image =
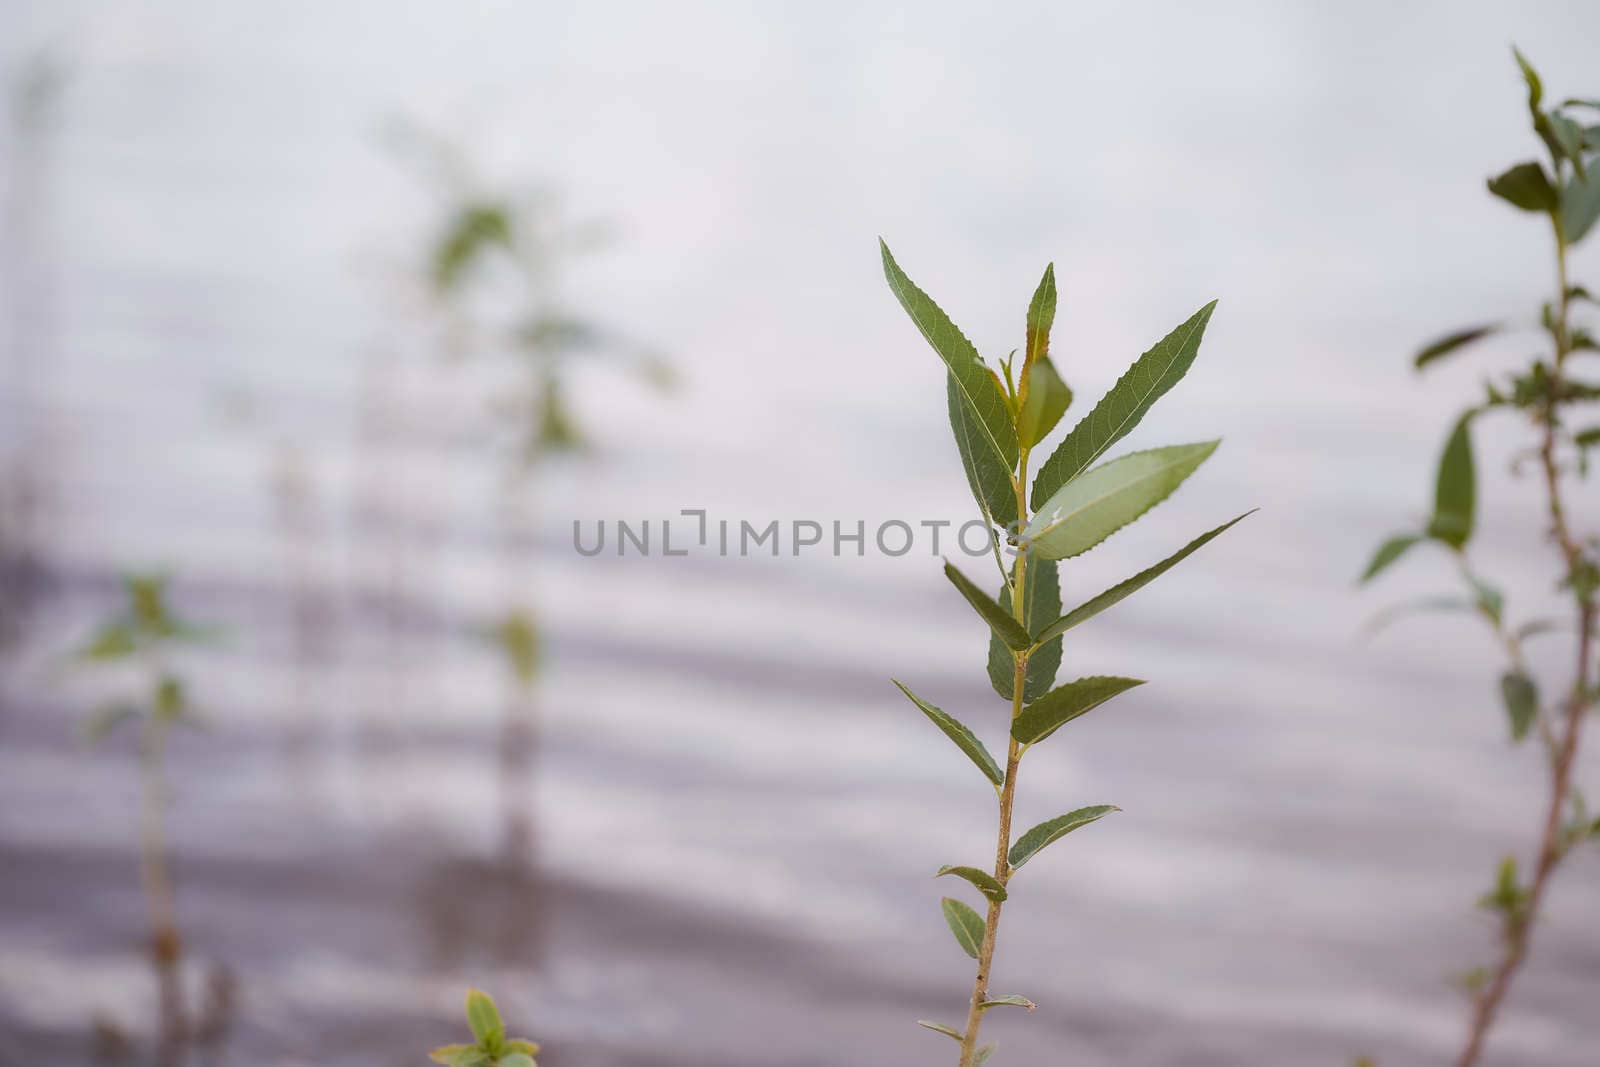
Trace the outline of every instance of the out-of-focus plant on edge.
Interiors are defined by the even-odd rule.
[[[102,623],[74,655],[81,663],[101,665],[134,664],[144,675],[148,688],[143,694],[111,702],[95,712],[83,725],[85,739],[97,744],[124,725],[137,727],[141,797],[138,836],[141,876],[150,929],[149,956],[158,981],[159,1039],[169,1055],[172,1049],[222,1025],[210,1010],[196,1026],[185,1000],[182,978],[183,941],[177,917],[166,837],[166,813],[169,785],[165,760],[169,734],[174,728],[200,725],[192,709],[184,682],[173,670],[168,659],[175,648],[208,640],[213,631],[178,618],[168,607],[165,577],[146,575],[125,578],[126,607]]]
[[[1474,611],[1491,630],[1507,659],[1498,683],[1513,743],[1536,737],[1545,750],[1549,792],[1527,874],[1512,855],[1502,860],[1480,904],[1497,916],[1500,929],[1498,958],[1463,977],[1472,998],[1471,1019],[1457,1065],[1471,1067],[1478,1059],[1513,980],[1530,952],[1531,937],[1553,875],[1578,844],[1600,838],[1600,824],[1573,780],[1586,716],[1595,703],[1596,597],[1600,576],[1596,537],[1573,528],[1567,496],[1588,474],[1587,450],[1600,443],[1600,421],[1585,427],[1579,420],[1585,405],[1600,399],[1600,375],[1584,377],[1586,370],[1600,370],[1600,343],[1574,320],[1581,304],[1594,304],[1595,297],[1568,275],[1569,250],[1591,231],[1600,213],[1600,100],[1571,100],[1547,109],[1540,77],[1519,51],[1515,55],[1527,88],[1531,121],[1549,163],[1521,162],[1487,182],[1489,192],[1550,226],[1557,290],[1531,326],[1542,334],[1547,349],[1504,381],[1488,383],[1484,400],[1466,409],[1451,429],[1439,464],[1433,514],[1426,528],[1392,537],[1381,545],[1361,579],[1369,581],[1419,544],[1441,545],[1456,557],[1465,590],[1463,597],[1435,598],[1412,608]],[[1524,644],[1539,635],[1567,633],[1561,620],[1535,619],[1513,625],[1502,593],[1472,570],[1467,551],[1474,531],[1477,491],[1471,429],[1475,419],[1502,412],[1521,414],[1535,435],[1530,451],[1544,489],[1545,505],[1539,518],[1557,555],[1558,581],[1570,604],[1572,676],[1548,696],[1525,661]],[[1418,370],[1459,352],[1472,343],[1511,326],[1493,322],[1456,331],[1425,347],[1414,359]]]
[[[1000,586],[996,599],[947,562],[945,575],[991,630],[987,671],[994,689],[1009,706],[1005,760],[1001,763],[967,725],[896,681],[901,690],[975,765],[994,790],[999,818],[994,866],[949,865],[937,872],[968,881],[987,902],[986,915],[952,897],[942,899],[943,915],[958,944],[978,965],[963,1027],[921,1021],[921,1025],[956,1040],[961,1067],[984,1063],[994,1046],[977,1044],[983,1016],[993,1008],[1035,1006],[1022,995],[992,993],[990,983],[1001,914],[1019,869],[1052,842],[1119,809],[1109,804],[1090,805],[1050,819],[1013,838],[1011,831],[1019,767],[1024,755],[1062,727],[1143,681],[1095,674],[1056,687],[1064,634],[1137,591],[1246,516],[1241,515],[1195,538],[1171,556],[1063,613],[1057,562],[1081,555],[1167,498],[1217,448],[1218,440],[1134,452],[1097,464],[1191,368],[1216,302],[1208,304],[1140,357],[1049,455],[1028,490],[1029,458],[1067,410],[1073,396],[1050,357],[1050,335],[1058,298],[1052,266],[1047,268],[1028,308],[1020,367],[1013,354],[1000,363],[1004,378],[988,365],[938,305],[906,276],[880,241],[883,266],[891,290],[946,366],[948,412],[968,482],[984,519],[1015,548],[1013,566],[1005,567],[998,536],[994,546]]]
[[[505,1027],[495,1002],[488,994],[472,988],[467,994],[466,1003],[467,1022],[474,1039],[471,1043],[451,1044],[434,1049],[429,1055],[433,1060],[448,1067],[537,1067],[533,1058],[539,1052],[539,1046],[530,1040],[507,1038]]]

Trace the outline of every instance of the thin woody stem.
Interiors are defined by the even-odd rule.
[[[1539,916],[1550,879],[1566,854],[1561,821],[1571,790],[1571,781],[1591,693],[1590,666],[1596,626],[1596,607],[1592,593],[1577,590],[1578,634],[1575,679],[1565,701],[1560,731],[1551,747],[1551,784],[1534,873],[1524,907],[1506,917],[1503,953],[1486,984],[1475,998],[1467,1041],[1457,1061],[1457,1067],[1473,1067],[1481,1055],[1493,1023],[1515,977],[1529,953],[1533,923]],[[1550,383],[1550,407],[1545,413],[1539,456],[1545,484],[1552,535],[1559,548],[1569,575],[1575,577],[1583,560],[1582,547],[1569,526],[1564,505],[1556,447],[1558,425],[1554,408],[1560,394],[1565,361],[1571,350],[1569,316],[1570,303],[1566,240],[1558,219],[1555,223],[1559,293],[1555,328],[1556,352]]]

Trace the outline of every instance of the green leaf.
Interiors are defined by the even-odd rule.
[[[513,611],[502,619],[493,630],[493,637],[508,661],[518,682],[525,687],[530,685],[536,680],[540,658],[540,643],[537,629],[530,616],[521,611]]]
[[[475,1044],[453,1044],[437,1048],[428,1053],[431,1060],[449,1067],[477,1067],[488,1062],[489,1054]]]
[[[1432,342],[1416,354],[1413,365],[1418,369],[1484,337],[1494,334],[1503,328],[1501,324],[1493,323],[1469,328],[1454,332]]]
[[[482,253],[493,247],[509,248],[513,244],[510,214],[505,205],[496,203],[475,203],[463,205],[438,241],[433,254],[432,273],[435,290],[441,294],[453,291]]]
[[[1052,262],[1046,268],[1029,305],[1026,321],[1026,341],[1024,369],[1030,364],[1048,353],[1050,336],[1057,305],[1057,291]]]
[[[469,1026],[480,1045],[487,1045],[504,1037],[504,1026],[494,1001],[488,994],[476,989],[470,989],[467,995],[466,1006],[466,1013]]]
[[[100,709],[85,722],[82,728],[83,739],[91,744],[98,743],[115,731],[119,725],[137,719],[140,714],[139,708],[129,704],[113,704]]]
[[[1487,187],[1490,192],[1523,210],[1537,212],[1552,212],[1558,209],[1559,199],[1556,190],[1540,164],[1531,161],[1516,165],[1499,175],[1488,180]]]
[[[1531,111],[1537,111],[1543,96],[1543,88],[1539,75],[1519,49],[1513,46],[1514,56],[1528,88],[1528,106]]]
[[[1519,742],[1525,739],[1537,718],[1538,710],[1538,691],[1534,680],[1518,669],[1504,673],[1500,680],[1501,691],[1509,717],[1512,741]]]
[[[1067,483],[1039,510],[1020,536],[1028,550],[1047,559],[1070,558],[1089,550],[1167,498],[1217,447],[1219,440],[1130,453],[1099,466]]]
[[[993,1043],[988,1043],[976,1050],[973,1061],[974,1067],[982,1067],[988,1061],[995,1051],[996,1045]]]
[[[1546,126],[1549,134],[1547,140],[1555,154],[1570,161],[1579,179],[1587,177],[1583,153],[1584,133],[1582,127],[1577,123],[1556,112],[1551,112],[1546,117]]]
[[[985,519],[991,526],[1008,527],[1018,519],[1018,508],[1012,468],[986,448],[980,422],[971,414],[953,375],[947,374],[947,410],[969,487]]]
[[[982,506],[1003,524],[1015,520],[1015,501],[1009,480],[1019,458],[1016,433],[1003,388],[994,372],[985,366],[976,350],[940,307],[907,277],[895,261],[887,245],[880,239],[883,268],[890,288],[910,318],[949,369],[952,391],[960,403],[952,403],[952,422],[971,482]],[[996,484],[995,472],[1002,469],[1006,472],[1006,486]],[[1005,496],[1013,496],[1011,517],[1005,518]]]
[[[975,867],[946,865],[940,868],[935,877],[947,875],[953,875],[964,879],[975,886],[984,896],[993,901],[1000,902],[1007,898],[1007,893],[1003,885],[991,875]]]
[[[1080,605],[1040,630],[1035,630],[1035,641],[1047,642],[1120,602],[1172,568],[1210,541],[1255,511],[1252,509],[1194,539],[1177,552],[1155,565],[1108,589]]]
[[[1143,680],[1110,676],[1091,676],[1082,678],[1055,689],[1024,709],[1013,722],[1011,732],[1013,738],[1024,744],[1033,744],[1046,738],[1061,726],[1085,714],[1119,694],[1144,683]]]
[[[945,575],[990,627],[994,634],[1010,648],[1016,651],[1024,651],[1032,645],[1031,637],[1019,622],[1004,608],[975,585],[947,560],[944,567]]]
[[[941,905],[946,922],[961,948],[973,959],[977,959],[985,932],[985,921],[974,909],[962,902],[953,898],[942,898]]]
[[[1002,1006],[1014,1006],[1021,1007],[1031,1012],[1037,1007],[1030,999],[1019,995],[1012,994],[993,997],[979,1004],[980,1010],[987,1010],[991,1008]]]
[[[1034,633],[1062,611],[1057,562],[1033,556],[1025,567],[1025,611],[1027,628]],[[1047,693],[1054,684],[1062,653],[1061,642],[1035,638],[1036,645],[1029,657],[1024,688],[1024,700],[1030,702]],[[1015,676],[1015,664],[1011,653],[998,637],[990,635],[988,671],[992,686],[1003,700],[1012,701]],[[1013,563],[1013,581],[1015,581],[1015,563]]]
[[[1110,813],[1122,810],[1114,805],[1098,805],[1079,809],[1039,824],[1022,835],[1012,846],[1009,853],[1009,864],[1014,869],[1019,868],[1040,851],[1061,837],[1081,827],[1096,821]]]
[[[1472,612],[1476,607],[1474,601],[1459,596],[1446,595],[1425,598],[1388,608],[1380,612],[1366,624],[1365,631],[1368,636],[1373,636],[1401,618],[1416,614],[1439,612]]]
[[[1577,244],[1588,234],[1600,216],[1600,174],[1589,173],[1585,175],[1576,175],[1567,182],[1560,196],[1561,227],[1568,244]]]
[[[1360,584],[1369,581],[1396,561],[1412,547],[1428,539],[1421,535],[1406,534],[1393,536],[1381,544],[1368,566],[1359,579]]]
[[[1428,528],[1428,535],[1459,550],[1467,544],[1473,532],[1475,512],[1475,468],[1470,433],[1470,422],[1474,413],[1469,411],[1458,420],[1448,439],[1440,460],[1436,484],[1434,513]]]
[[[101,627],[90,640],[77,651],[77,658],[90,661],[110,661],[126,658],[138,652],[138,641],[133,629],[124,622],[116,622]]]
[[[1035,511],[1043,510],[1040,504],[1085,471],[1114,444],[1134,429],[1153,404],[1186,374],[1198,352],[1205,329],[1217,303],[1213,300],[1142,355],[1072,430],[1040,468],[1032,488],[1031,501]]]
[[[537,1055],[541,1047],[537,1043],[524,1039],[511,1039],[504,1042],[504,1047],[507,1052],[521,1052],[531,1057]]]
[[[918,1020],[917,1025],[950,1037],[958,1042],[964,1041],[963,1033],[947,1025],[927,1020]]]
[[[1004,775],[998,764],[979,739],[963,724],[939,708],[923,700],[895,679],[894,684],[931,720],[951,739],[985,775],[997,787],[1003,783]]]
[[[1574,444],[1581,449],[1593,447],[1600,444],[1600,427],[1591,427],[1578,432],[1573,437]]]
[[[1022,444],[1031,448],[1048,435],[1071,404],[1073,393],[1059,375],[1049,356],[1042,356],[1024,369],[1024,378],[1026,395],[1018,417],[1018,433]]]
[[[527,1054],[519,1052],[514,1052],[499,1059],[497,1067],[537,1067],[532,1058]]]

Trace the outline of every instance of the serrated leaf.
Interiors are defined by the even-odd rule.
[[[1026,320],[1026,340],[1024,368],[1048,352],[1050,336],[1057,305],[1057,291],[1053,267],[1052,262],[1046,267],[1029,305]]]
[[[969,476],[982,505],[1003,524],[1015,519],[1014,511],[1005,519],[1004,494],[993,482],[993,470],[1004,469],[1008,488],[1018,457],[1016,432],[1002,386],[969,341],[942,309],[901,271],[885,242],[880,239],[881,258],[887,282],[906,313],[944,362],[960,403],[952,406],[952,422]]]
[[[1393,536],[1381,544],[1359,580],[1360,584],[1369,581],[1396,561],[1411,548],[1428,539],[1422,535],[1407,534]]]
[[[489,1061],[489,1054],[475,1044],[453,1044],[436,1048],[429,1053],[430,1059],[447,1067],[479,1067]]]
[[[1420,369],[1428,364],[1446,356],[1465,346],[1499,331],[1503,328],[1501,324],[1495,323],[1468,328],[1451,333],[1432,342],[1417,353],[1414,360],[1415,368]]]
[[[974,909],[962,902],[953,898],[946,897],[941,899],[941,906],[946,922],[961,948],[973,959],[977,959],[985,931],[985,921]]]
[[[985,519],[991,526],[1008,527],[1018,520],[1017,501],[1012,469],[982,445],[982,436],[978,421],[970,412],[953,376],[947,374],[947,410],[969,488]]]
[[[1538,710],[1538,693],[1536,683],[1526,674],[1516,669],[1503,674],[1500,681],[1502,695],[1508,713],[1512,740],[1517,743],[1525,739],[1537,718]]]
[[[992,901],[1001,902],[1007,898],[1007,893],[1003,885],[990,874],[978,868],[967,866],[944,865],[938,871],[934,877],[952,875],[965,879]]]
[[[1025,569],[1025,612],[1027,626],[1031,634],[1061,612],[1061,602],[1057,562],[1036,557],[1030,559]],[[1024,700],[1030,702],[1045,694],[1054,685],[1062,654],[1061,642],[1034,638],[1036,645],[1029,657],[1024,688]],[[1016,667],[1011,653],[998,637],[991,634],[989,646],[988,673],[994,689],[1003,700],[1012,701]],[[1013,581],[1015,581],[1015,563],[1013,563]]]
[[[1040,503],[1051,498],[1064,486],[1088,470],[1095,461],[1137,425],[1153,404],[1185,375],[1197,355],[1203,334],[1217,303],[1213,300],[1142,355],[1072,430],[1040,468],[1032,488],[1031,501],[1035,511],[1043,510]]]
[[[1475,468],[1469,425],[1474,412],[1469,411],[1458,420],[1448,439],[1440,460],[1436,482],[1434,513],[1428,528],[1428,535],[1459,550],[1467,544],[1473,532],[1475,516]]]
[[[980,1003],[980,1010],[987,1010],[991,1008],[1003,1006],[1012,1006],[1021,1007],[1030,1012],[1036,1009],[1036,1004],[1029,999],[1019,995],[1012,994],[993,997]]]
[[[487,1045],[504,1037],[504,1025],[494,1001],[488,994],[476,989],[470,989],[467,995],[466,1004],[467,1021],[472,1032],[480,1044]]]
[[[1569,244],[1577,244],[1588,234],[1600,217],[1600,174],[1589,173],[1572,177],[1563,188],[1560,199],[1561,223],[1563,234]]]
[[[1026,394],[1018,419],[1018,432],[1021,443],[1031,448],[1048,435],[1071,404],[1073,392],[1061,378],[1049,356],[1042,356],[1025,368]]]
[[[1041,850],[1061,837],[1121,809],[1114,805],[1097,805],[1079,809],[1038,824],[1024,834],[1011,846],[1007,861],[1013,869],[1018,869]]]
[[[946,1035],[958,1042],[964,1041],[964,1035],[959,1031],[947,1025],[927,1020],[918,1020],[917,1025],[924,1028]]]
[[[995,786],[1003,785],[1004,774],[999,765],[978,738],[963,724],[939,708],[923,700],[896,679],[893,683],[948,737],[955,743]]]
[[[1035,641],[1048,642],[1125,599],[1166,572],[1213,539],[1258,509],[1252,509],[1194,539],[1177,552],[1157,564],[1106,590],[1080,605],[1035,633]]]
[[[1068,482],[1038,511],[1020,536],[1028,551],[1047,559],[1069,558],[1089,550],[1170,496],[1217,448],[1219,440],[1133,452],[1103,464]]]
[[[1119,694],[1144,683],[1142,680],[1110,676],[1092,676],[1079,679],[1055,689],[1024,709],[1012,723],[1011,735],[1020,743],[1033,744],[1046,738],[1061,726],[1085,714]]]
[[[1552,212],[1558,209],[1559,199],[1556,190],[1540,164],[1530,161],[1513,166],[1498,176],[1488,179],[1487,188],[1493,194],[1523,210],[1535,212]]]
[[[981,590],[947,560],[944,566],[945,575],[1002,642],[1015,651],[1024,651],[1032,645],[1031,637],[1010,612]]]

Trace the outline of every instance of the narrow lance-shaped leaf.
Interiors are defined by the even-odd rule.
[[[1040,468],[1031,491],[1031,504],[1036,511],[1057,491],[1085,471],[1113,445],[1136,426],[1151,406],[1183,377],[1193,363],[1216,302],[1212,301],[1141,356],[1072,430]]]
[[[1560,198],[1560,212],[1563,235],[1569,244],[1577,244],[1588,234],[1600,218],[1600,173],[1591,172],[1570,178],[1562,191]]]
[[[947,560],[944,567],[945,575],[990,627],[994,634],[1010,648],[1017,651],[1027,650],[1032,643],[1031,637],[1010,612],[988,596]]]
[[[995,786],[1000,786],[1004,779],[1004,774],[999,765],[978,738],[963,724],[939,708],[923,700],[895,679],[894,684],[948,737],[955,743]]]
[[[1520,742],[1527,737],[1537,717],[1538,711],[1538,692],[1535,682],[1519,669],[1504,673],[1500,682],[1502,694],[1509,717],[1512,741]]]
[[[976,349],[936,303],[910,280],[896,263],[886,243],[880,241],[883,267],[889,286],[905,311],[946,365],[960,404],[953,405],[952,422],[966,462],[970,451],[969,479],[983,491],[979,501],[999,519],[1004,513],[1003,495],[987,472],[1003,468],[1008,479],[1018,460],[1016,432],[1004,392],[996,376],[983,362]]]
[[[1025,549],[1048,559],[1068,558],[1084,553],[1164,500],[1216,450],[1218,440],[1131,453],[1108,462],[1069,482],[1045,503],[1022,533]]]
[[[1017,502],[1012,467],[985,447],[980,423],[963,398],[954,375],[947,373],[947,409],[969,487],[986,521],[992,526],[1006,527],[1018,520]]]
[[[935,877],[951,875],[965,879],[992,901],[1004,901],[1007,897],[1007,893],[1003,885],[990,874],[978,868],[967,866],[957,866],[947,865],[940,868]]]
[[[1429,364],[1452,353],[1461,348],[1499,331],[1503,327],[1497,323],[1472,327],[1451,333],[1432,342],[1417,353],[1414,360],[1415,367],[1420,369]]]
[[[1031,363],[1048,352],[1050,336],[1057,305],[1057,292],[1052,263],[1047,265],[1040,282],[1030,302],[1026,319],[1026,341],[1024,369]]]
[[[1041,850],[1061,837],[1095,821],[1110,813],[1121,809],[1113,805],[1098,805],[1079,809],[1039,824],[1022,835],[1011,847],[1008,859],[1012,869],[1019,868]]]
[[[1089,676],[1055,689],[1024,709],[1013,722],[1011,734],[1019,743],[1032,744],[1046,738],[1061,726],[1085,714],[1119,694],[1144,683],[1143,680],[1110,676]]]
[[[1530,161],[1515,165],[1496,177],[1488,179],[1487,186],[1491,193],[1525,211],[1538,212],[1553,212],[1559,207],[1557,192],[1540,164]]]
[[[1041,643],[1048,642],[1123,600],[1172,568],[1216,537],[1257,510],[1252,509],[1194,539],[1178,551],[1159,563],[1108,589],[1080,605],[1035,633],[1035,641]]]
[[[1393,536],[1381,544],[1358,581],[1362,583],[1369,581],[1396,561],[1412,547],[1427,539],[1421,535],[1407,534]]]
[[[1459,419],[1448,438],[1440,461],[1436,483],[1435,508],[1428,530],[1429,536],[1459,550],[1467,544],[1473,532],[1475,513],[1475,469],[1470,434],[1470,422],[1475,412],[1469,411]]]
[[[1016,994],[993,996],[979,1004],[980,1010],[987,1010],[995,1007],[1008,1006],[1021,1007],[1030,1012],[1037,1007],[1030,999]]]
[[[962,902],[953,898],[946,897],[941,900],[942,911],[948,926],[961,948],[973,959],[977,959],[985,931],[985,920],[969,906]]]
[[[917,1025],[930,1030],[950,1037],[959,1043],[965,1039],[962,1032],[947,1025],[928,1020],[918,1020]]]
[[[1027,563],[1024,582],[1026,627],[1033,634],[1061,612],[1061,599],[1057,563],[1034,555]],[[1024,700],[1030,702],[1044,695],[1054,685],[1062,654],[1061,642],[1035,638],[1035,646],[1029,657],[1024,688]],[[1012,654],[996,635],[990,634],[988,673],[993,687],[1002,700],[1012,701],[1015,676],[1015,664]],[[1013,581],[1015,581],[1015,563],[1013,563]]]

